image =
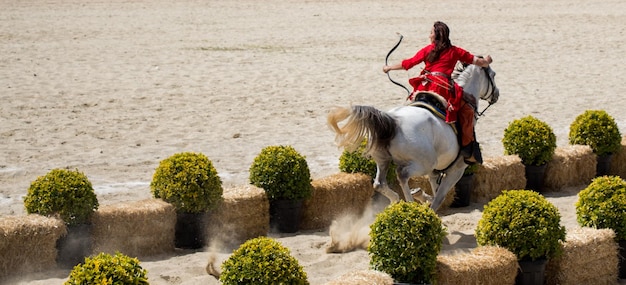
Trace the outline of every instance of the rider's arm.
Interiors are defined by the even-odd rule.
[[[476,56],[474,57],[473,64],[476,65],[483,67],[488,67],[489,65],[492,61],[492,59],[490,55],[488,55],[484,58],[476,57]]]
[[[404,69],[401,62],[397,64],[391,65],[387,65],[383,66],[383,72],[386,73],[391,70],[395,70]]]

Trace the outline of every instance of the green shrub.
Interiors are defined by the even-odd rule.
[[[505,130],[503,139],[502,140],[505,152],[505,155],[518,155],[524,165],[533,165],[537,166],[545,164],[551,160],[556,148],[556,137],[550,126],[546,123],[529,115],[523,118],[511,122]]]
[[[621,146],[621,135],[618,126],[612,117],[602,110],[588,110],[576,117],[570,126],[569,140],[570,144],[588,145],[592,148],[593,152],[599,155],[604,155],[614,153],[620,150]]]
[[[508,249],[515,254],[521,260],[533,260],[557,256],[561,251],[560,243],[565,240],[565,228],[560,225],[560,214],[557,208],[548,201],[539,193],[529,190],[507,190],[486,205],[476,230],[476,238],[478,245],[487,245],[500,246]]]
[[[370,264],[373,269],[385,272],[399,282],[419,283],[424,282],[433,282],[436,269],[437,256],[441,249],[444,238],[446,234],[439,217],[426,204],[410,203],[401,201],[388,206],[384,211],[378,214],[374,222],[370,227],[370,243],[368,247],[370,258]]]
[[[475,163],[470,165],[469,165],[465,168],[464,173],[464,175],[469,175],[473,174],[478,170],[479,166],[479,164]]]
[[[368,175],[373,178],[376,178],[377,167],[376,162],[372,159],[366,157],[364,153],[367,144],[367,140],[363,140],[357,149],[353,151],[344,150],[339,159],[339,171],[347,173],[363,173]],[[395,164],[392,163],[387,173],[386,178],[390,186],[391,185],[399,184],[397,182],[396,169]]]
[[[172,204],[179,212],[194,213],[202,213],[216,208],[222,200],[223,189],[221,180],[211,161],[202,153],[183,152],[171,156],[161,161],[154,174],[150,185],[153,196]]]
[[[66,224],[71,225],[89,223],[90,218],[94,211],[98,209],[99,204],[91,183],[85,175],[77,170],[73,171],[64,169],[53,169],[45,175],[38,178],[32,182],[24,199],[24,203],[27,213],[34,213],[46,216],[58,215]]]
[[[583,190],[578,193],[579,199],[576,204],[577,221],[581,226],[599,228],[609,228],[614,230],[618,240],[626,240],[626,182],[617,176],[602,176],[596,178]]]
[[[75,266],[70,273],[69,278],[63,285],[101,284],[102,285],[125,284],[149,284],[147,280],[147,271],[140,266],[138,259],[129,257],[118,252],[113,256],[109,254],[102,253],[92,258],[86,258],[84,263]]]
[[[291,146],[269,146],[264,148],[254,160],[249,170],[250,179],[250,183],[260,188],[264,189],[267,195],[270,200],[295,200],[306,199],[311,196],[313,188],[311,181],[310,172],[305,157],[301,155]]]
[[[283,246],[279,242],[267,237],[259,237],[247,241],[243,244],[221,265],[222,271],[219,279],[224,285],[234,284],[265,284],[269,285],[278,284],[309,284],[307,280],[307,276],[298,262],[290,253],[289,249]]]

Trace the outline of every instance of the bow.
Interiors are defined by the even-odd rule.
[[[404,36],[399,33],[397,33],[399,36],[399,40],[396,44],[388,53],[385,59],[385,65],[388,65],[388,59],[391,54],[395,51],[402,41]],[[410,92],[408,88],[392,79],[388,71],[387,73],[388,77],[391,82],[401,87],[406,90],[408,96],[410,96]]]

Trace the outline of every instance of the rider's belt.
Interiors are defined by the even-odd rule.
[[[430,75],[436,76],[440,76],[445,77],[449,79],[450,79],[450,76],[448,74],[441,72],[430,72]]]

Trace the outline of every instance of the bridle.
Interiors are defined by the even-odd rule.
[[[485,75],[488,80],[488,92],[485,93],[489,95],[485,97],[487,98],[491,98],[490,97],[494,96],[495,90],[495,84],[489,73],[489,67],[482,67],[483,70]],[[488,106],[486,107],[481,111],[476,113],[476,119],[478,119],[478,117],[482,116],[485,111],[492,105],[495,104],[490,101],[488,101]]]

